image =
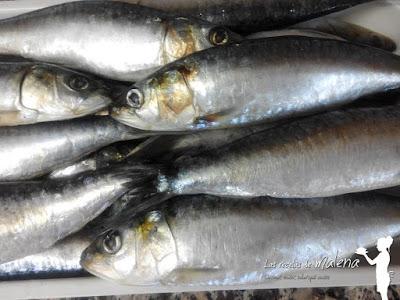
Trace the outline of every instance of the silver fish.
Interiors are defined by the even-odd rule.
[[[188,18],[175,17],[164,12],[134,4],[112,1],[79,1],[58,5],[0,21],[0,53],[60,64],[86,71],[112,79],[127,81],[135,81],[161,66],[191,53],[217,45],[221,45],[240,39],[237,35],[224,28],[218,27],[207,22]]]
[[[400,106],[382,108],[368,108],[331,112],[302,119],[256,133],[234,142],[224,147],[167,164],[161,169],[157,187],[159,193],[168,195],[197,194],[208,194],[243,197],[270,196],[281,198],[299,198],[322,197],[372,190],[400,185],[400,163],[397,158],[400,145]]]
[[[145,216],[132,219],[130,223],[114,229],[101,236],[88,247],[82,255],[81,264],[88,272],[100,277],[120,284],[135,285],[159,284],[216,286],[265,282],[267,276],[278,275],[288,271],[281,268],[264,268],[266,260],[273,262],[291,262],[296,261],[302,264],[302,271],[307,261],[314,263],[324,257],[345,259],[352,255],[358,247],[373,246],[378,238],[389,235],[393,237],[400,234],[400,202],[387,196],[375,194],[355,194],[336,197],[311,199],[286,199],[260,198],[248,200],[241,200],[233,198],[220,198],[201,195],[181,197],[173,199],[151,211]]]
[[[139,138],[148,134],[127,127],[115,121],[108,117],[91,117],[88,118],[64,121],[40,123],[31,125],[25,125],[13,127],[0,127],[0,181],[13,181],[33,178],[44,175],[56,169],[66,166],[99,149],[115,142]]]
[[[131,167],[126,165],[120,165],[110,168],[88,173],[70,178],[32,182],[9,183],[0,185],[0,200],[1,204],[0,215],[0,263],[7,262],[46,250],[52,246],[58,241],[79,230],[101,213],[115,201],[128,192],[135,193],[137,186],[146,182],[149,178],[150,169],[145,178],[138,176],[138,166]]]
[[[326,1],[312,0],[211,0],[195,0],[191,1],[183,0],[125,0],[131,3],[139,3],[142,5],[159,9],[165,11],[198,17],[213,23],[229,27],[236,31],[245,33],[263,30],[268,30],[285,27],[306,20],[311,19],[334,12],[349,8],[359,4],[370,2],[372,0],[330,0]]]
[[[295,36],[278,37],[243,41],[241,44],[217,47],[199,52],[166,66],[146,79],[137,83],[126,92],[125,105],[113,108],[112,117],[127,125],[144,130],[179,131],[240,126],[263,122],[270,122],[327,110],[350,103],[359,98],[400,87],[400,57],[393,54],[376,48],[335,40]]]
[[[52,65],[20,61],[12,61],[8,62],[4,59],[0,59],[0,86],[2,93],[0,97],[0,126],[10,126],[57,120],[71,119],[94,113],[108,106],[111,102],[111,94],[107,85],[103,82],[97,79],[92,76]]]

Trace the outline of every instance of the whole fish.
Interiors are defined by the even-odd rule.
[[[22,61],[8,61],[5,59],[0,59],[0,86],[2,93],[0,97],[0,126],[9,126],[49,121],[70,119],[92,114],[108,106],[111,102],[112,94],[109,87],[103,82],[90,75],[77,72],[53,65]]]
[[[350,103],[359,98],[400,87],[400,57],[380,49],[349,43],[344,41],[295,36],[282,36],[271,38],[248,40],[238,44],[211,48],[194,54],[166,66],[146,79],[137,83],[126,92],[125,105],[115,106],[112,114],[114,118],[125,124],[139,129],[165,131],[194,130],[240,126],[263,122],[270,122],[327,110]]]
[[[382,108],[368,108],[331,112],[295,121],[250,135],[221,148],[166,164],[160,170],[160,176],[155,186],[149,188],[152,194],[156,188],[159,193],[171,196],[185,194],[210,194],[241,197],[270,196],[282,198],[299,198],[322,197],[371,190],[400,185],[400,163],[397,158],[400,145],[400,107],[396,106]]]
[[[374,245],[378,238],[390,235],[394,237],[400,233],[400,203],[397,199],[377,194],[354,194],[337,197],[310,199],[275,199],[266,197],[247,200],[241,200],[233,198],[220,198],[201,195],[181,197],[169,201],[143,216],[134,218],[128,224],[115,228],[101,236],[88,247],[82,255],[81,264],[88,272],[100,277],[120,284],[135,285],[153,284],[194,285],[215,286],[266,282],[268,277],[288,272],[288,269],[265,267],[266,262],[299,262],[303,271],[307,261],[315,263],[325,257],[332,259],[345,259],[352,255],[359,246],[366,247]]]
[[[0,181],[12,181],[28,179],[44,175],[54,170],[70,164],[99,149],[115,142],[139,138],[148,135],[146,133],[134,130],[115,121],[108,117],[94,117],[65,121],[50,122],[12,127],[0,127]]]
[[[268,30],[285,27],[296,23],[352,7],[359,4],[370,2],[372,0],[329,0],[325,1],[311,0],[205,0],[196,0],[192,1],[182,0],[125,0],[129,2],[135,3],[169,12],[198,17],[213,23],[229,27],[238,32],[248,33],[263,30]]]
[[[129,191],[134,194],[138,185],[143,184],[151,177],[152,170],[147,168],[146,177],[137,176],[138,166],[131,167],[126,165],[119,165],[112,168],[104,169],[69,178],[32,182],[9,183],[0,185],[0,200],[1,204],[0,215],[0,263],[7,262],[46,250],[60,240],[84,227],[88,222],[92,220],[123,195]],[[154,178],[159,173],[153,173]]]
[[[116,80],[135,81],[155,70],[163,65],[196,51],[238,40],[240,37],[224,28],[218,27],[207,22],[190,18],[175,17],[167,13],[138,5],[114,1],[79,1],[58,5],[0,21],[0,53],[20,56],[31,59],[61,64]]]

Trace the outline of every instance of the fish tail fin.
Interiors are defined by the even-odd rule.
[[[172,196],[165,182],[166,167],[158,164],[152,164],[140,163],[133,161],[125,161],[124,164],[121,163],[113,167],[112,176],[120,178],[124,180],[124,185],[126,193],[112,204],[110,208],[105,213],[102,219],[102,227],[107,228],[120,225],[129,220],[137,214],[155,205],[164,201]],[[105,168],[102,172],[108,172]]]
[[[126,160],[113,167],[113,171],[111,171],[112,176],[123,179],[126,192],[130,197],[135,197],[148,198],[160,193],[166,192],[165,182],[164,182],[166,167],[160,164],[145,163],[132,160]],[[103,170],[107,173],[107,168]]]

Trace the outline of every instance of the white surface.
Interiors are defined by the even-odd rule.
[[[398,49],[396,53],[400,54],[400,0],[393,0],[381,1],[377,0],[377,1],[355,7],[332,15],[332,16],[336,16],[340,19],[368,28],[386,35],[394,40],[398,44]]]
[[[330,279],[325,281],[312,281],[286,280],[270,281],[260,285],[225,286],[221,287],[191,287],[187,286],[147,287],[139,287],[121,286],[95,278],[83,278],[40,280],[5,282],[0,282],[0,299],[17,299],[85,296],[102,295],[113,295],[146,293],[169,292],[213,290],[238,289],[273,288],[306,287],[344,286],[365,285],[375,285],[375,268],[370,266],[365,268],[329,271]],[[339,18],[371,29],[385,34],[393,39],[400,45],[400,0],[384,1],[379,1],[353,8],[345,12],[334,14]],[[58,3],[68,2],[64,0],[18,0],[14,1],[0,1],[0,18],[8,17]],[[400,284],[400,266],[393,266],[389,269],[395,273],[391,284]],[[322,271],[318,274],[328,274]]]

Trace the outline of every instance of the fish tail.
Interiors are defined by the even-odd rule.
[[[125,181],[124,186],[127,192],[109,208],[106,222],[104,219],[104,228],[108,228],[112,226],[118,226],[132,219],[136,214],[148,209],[153,206],[171,197],[173,195],[165,188],[165,184],[164,180],[166,171],[166,167],[158,164],[150,164],[140,163],[133,161],[127,161],[123,164],[120,164],[113,169],[112,176],[120,178]]]
[[[121,178],[124,182],[124,186],[126,190],[126,193],[133,197],[143,197],[145,198],[153,196],[161,192],[163,192],[160,188],[160,183],[164,177],[165,171],[165,167],[159,164],[145,163],[134,161],[126,160],[114,166],[111,172],[111,176]],[[104,169],[104,172],[107,172],[107,169]]]

